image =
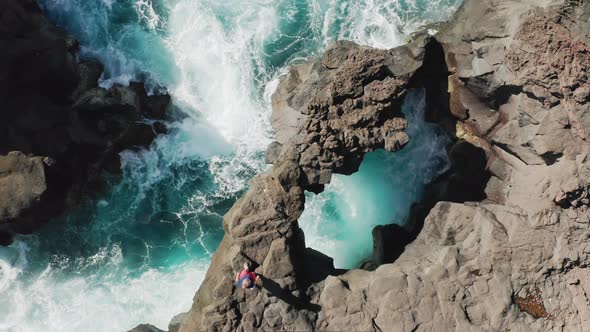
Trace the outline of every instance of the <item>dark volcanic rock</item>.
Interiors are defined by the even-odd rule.
[[[337,42],[317,61],[293,67],[281,81],[273,97],[273,125],[277,131],[277,143],[272,144],[267,155],[267,160],[273,163],[272,169],[252,179],[251,187],[224,217],[225,236],[215,255],[202,285],[195,297],[193,306],[183,321],[180,331],[252,329],[273,330],[313,330],[317,319],[319,295],[325,277],[339,273],[334,269],[332,259],[305,247],[304,236],[297,223],[305,202],[304,190],[321,192],[334,173],[349,174],[357,171],[365,153],[381,148],[394,151],[403,147],[409,139],[405,133],[406,123],[401,112],[401,104],[412,78],[421,66],[427,39],[422,39],[414,44],[390,50],[377,50],[347,42]],[[233,287],[233,277],[244,260],[249,260],[263,279],[261,292],[244,292]]]
[[[588,200],[589,180],[587,153],[590,149],[584,128],[587,105],[589,27],[587,23],[590,7],[587,1],[466,1],[452,22],[445,26],[436,37],[442,44],[449,69],[450,110],[457,120],[455,134],[459,141],[450,152],[453,167],[450,176],[438,185],[439,198],[461,202],[470,199],[480,201],[461,204],[440,202],[430,210],[419,235],[393,264],[383,265],[373,272],[352,271],[337,277],[329,277],[325,280],[319,303],[322,307],[315,328],[322,330],[384,330],[585,330],[590,318],[588,268],[590,257],[587,253],[589,230]]]
[[[305,188],[305,184],[322,186],[329,183],[332,173],[351,174],[357,171],[365,153],[380,148],[392,151],[398,150],[410,140],[405,133],[406,123],[399,111],[400,105],[412,74],[420,67],[421,63],[412,53],[411,47],[404,47],[392,50],[379,50],[359,46],[349,42],[338,42],[326,51],[321,60],[311,63],[291,67],[288,75],[281,79],[281,84],[273,95],[273,126],[277,131],[277,139],[283,146],[279,159],[296,157],[301,168]],[[276,146],[271,146],[271,150],[276,155]],[[292,145],[287,144],[290,139]]]
[[[132,83],[129,87],[117,86],[107,89],[97,87],[103,68],[100,63],[89,61],[77,62],[78,42],[61,29],[53,25],[45,18],[34,0],[5,0],[0,3],[0,128],[0,158],[13,161],[16,155],[10,151],[21,151],[19,162],[4,162],[18,168],[8,170],[0,175],[7,184],[3,189],[15,187],[21,181],[23,185],[38,189],[42,182],[45,189],[39,192],[22,193],[18,198],[10,197],[10,190],[4,191],[0,196],[3,211],[12,211],[0,214],[0,237],[5,245],[14,233],[31,232],[37,227],[79,201],[89,183],[100,182],[101,171],[119,172],[119,152],[125,149],[148,146],[158,134],[165,132],[164,124],[144,119],[163,120],[170,100],[168,95],[148,96],[142,83]],[[43,164],[41,160],[51,161],[42,173],[40,166],[23,169],[25,157],[21,154],[41,157],[29,159],[36,160],[35,165]]]
[[[180,331],[224,330],[435,331],[585,331],[590,324],[590,143],[590,76],[590,2],[574,0],[519,1],[515,0],[466,0],[451,22],[442,25],[435,41],[389,50],[376,50],[344,42],[336,44],[319,60],[291,68],[273,96],[273,122],[280,145],[274,144],[268,154],[274,168],[253,179],[251,188],[224,218],[225,236],[181,326]],[[296,222],[304,207],[304,190],[321,191],[333,173],[351,174],[358,168],[364,153],[377,148],[398,149],[406,141],[403,119],[399,118],[399,104],[407,87],[422,86],[426,89],[429,119],[440,121],[458,142],[450,149],[451,170],[429,186],[426,199],[414,208],[415,226],[410,235],[414,239],[393,263],[381,265],[375,270],[335,271],[331,261],[305,248],[304,237]],[[233,288],[233,275],[243,260],[251,260],[258,273],[264,273],[262,291],[244,292]],[[391,241],[398,231],[377,231]],[[307,274],[312,266],[324,271],[315,276]],[[398,253],[399,245],[382,253]]]
[[[42,14],[35,0],[5,0],[1,2],[0,13],[0,32],[1,36],[0,45],[0,90],[4,94],[25,96],[33,90],[47,98],[56,101],[66,101],[78,82],[79,76],[77,70],[76,56],[77,42],[63,31],[48,22]]]
[[[381,225],[374,228],[372,232],[374,245],[373,246],[373,257],[378,265],[394,262],[403,252],[406,245],[410,243],[412,239],[409,231],[396,224],[391,224],[389,225]]]
[[[167,332],[152,325],[146,324],[141,324],[130,330],[127,332]]]
[[[182,322],[187,314],[188,313],[182,313],[173,317],[169,323],[168,328],[169,332],[178,332],[182,323]]]

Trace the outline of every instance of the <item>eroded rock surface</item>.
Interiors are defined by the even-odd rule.
[[[273,123],[278,133],[278,142],[271,145],[266,159],[275,165],[269,171],[253,178],[250,189],[234,206],[224,218],[225,236],[213,259],[212,264],[202,285],[195,297],[194,305],[185,318],[179,331],[248,329],[257,328],[268,330],[314,330],[319,307],[313,303],[324,277],[335,272],[331,259],[311,249],[306,249],[303,234],[296,222],[304,208],[304,190],[320,192],[334,173],[349,174],[357,171],[365,153],[381,148],[394,151],[404,146],[410,138],[403,132],[407,124],[401,112],[401,102],[413,76],[421,66],[424,55],[424,45],[428,40],[423,39],[412,45],[390,50],[377,50],[345,42],[336,43],[317,61],[293,67],[281,81],[273,100],[274,110]],[[245,291],[233,286],[233,277],[244,260],[250,260],[263,277],[263,291]]]
[[[125,149],[148,146],[157,135],[166,131],[164,122],[152,121],[148,122],[144,119],[160,120],[164,118],[170,99],[167,94],[148,96],[142,83],[132,83],[129,87],[115,86],[108,90],[97,86],[103,69],[101,64],[89,61],[77,62],[78,41],[51,23],[44,17],[35,0],[2,0],[0,4],[0,158],[0,178],[2,182],[0,193],[0,244],[9,244],[14,233],[29,233],[78,202],[86,191],[100,183],[100,174],[104,169],[116,174],[120,169],[119,152]]]
[[[304,204],[303,190],[320,191],[333,172],[348,174],[357,170],[363,154],[381,146],[395,151],[407,141],[398,109],[409,80],[424,85],[424,79],[411,79],[425,60],[423,43],[383,52],[340,42],[319,60],[292,68],[273,96],[273,124],[279,133],[266,158],[275,167],[253,180],[252,188],[225,217],[226,234],[192,306],[181,327],[181,331],[224,330],[416,331],[547,330],[586,331],[590,322],[590,217],[588,119],[590,47],[589,1],[566,1],[467,0],[435,37],[442,47],[445,67],[449,69],[448,81],[428,87],[448,86],[448,107],[437,108],[440,112],[447,110],[454,120],[451,133],[458,141],[449,151],[454,170],[432,186],[431,202],[440,201],[429,212],[415,241],[408,245],[395,262],[379,266],[375,271],[353,270],[342,273],[334,270],[326,257],[305,247],[303,236],[296,223]],[[243,259],[251,259],[264,277],[264,291],[246,293],[233,287],[231,277]],[[321,272],[310,276],[308,262],[314,262]],[[442,101],[445,93],[426,92]]]
[[[484,189],[486,197],[481,203],[438,203],[426,218],[422,232],[395,263],[381,266],[375,272],[351,271],[341,276],[328,278],[320,297],[321,310],[317,324],[320,330],[346,330],[347,326],[358,326],[358,330],[446,330],[467,331],[496,330],[562,330],[583,331],[588,328],[589,298],[585,291],[589,260],[588,253],[588,145],[583,123],[588,107],[584,92],[588,84],[588,3],[581,1],[513,1],[466,1],[453,20],[436,37],[443,45],[451,74],[449,78],[450,108],[457,120],[456,137],[482,149],[487,154],[487,168],[491,176]]]

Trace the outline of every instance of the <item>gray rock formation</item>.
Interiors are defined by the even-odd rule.
[[[12,152],[5,156],[0,156],[0,198],[0,220],[9,220],[17,218],[21,218],[21,222],[17,225],[25,229],[36,222],[29,217],[32,211],[39,208],[43,201],[43,197],[47,191],[46,169],[54,165],[52,160],[48,158],[26,156],[20,152]],[[9,238],[3,238],[0,233],[0,242],[8,242]]]
[[[168,326],[168,331],[171,332],[178,332],[183,321],[187,313],[181,313],[172,318]]]
[[[420,234],[395,263],[381,266],[374,272],[351,271],[341,276],[327,278],[318,304],[322,307],[316,327],[321,330],[346,330],[349,325],[362,330],[522,330],[584,330],[588,327],[587,268],[588,224],[586,201],[588,176],[586,156],[589,146],[577,127],[583,120],[569,118],[568,114],[585,114],[586,101],[579,97],[587,84],[588,61],[588,29],[582,24],[588,16],[588,4],[581,2],[551,2],[467,1],[454,19],[437,37],[443,44],[451,73],[449,84],[451,112],[458,118],[456,136],[486,151],[491,178],[484,189],[487,197],[483,202],[470,204],[439,203],[430,212]]]
[[[19,152],[12,152],[5,156],[0,156],[0,171],[1,177],[0,195],[5,198],[0,203],[0,216],[3,218],[13,218],[22,214],[22,210],[30,209],[39,201],[47,189],[46,184],[45,168],[52,162],[48,160],[44,161],[42,157],[28,157]]]
[[[577,266],[570,258],[588,250],[588,242],[584,240],[589,234],[588,228],[570,219],[550,225],[544,225],[529,217],[523,209],[497,204],[461,204],[441,202],[431,211],[420,234],[395,263],[383,265],[374,272],[355,270],[338,277],[328,277],[320,297],[321,309],[317,325],[318,330],[344,331],[350,326],[355,326],[354,330],[368,331],[378,329],[396,331],[423,330],[455,330],[459,331],[510,330],[523,331],[556,329],[581,330],[585,325],[585,309],[587,305],[583,287],[577,283],[589,270]],[[517,303],[528,297],[534,299],[530,305],[519,308]],[[541,317],[530,315],[537,310]],[[581,260],[588,259],[587,255],[580,255]]]
[[[226,330],[417,331],[529,331],[533,330],[586,331],[590,325],[590,200],[589,123],[590,22],[590,2],[575,0],[518,1],[514,0],[466,0],[451,22],[442,25],[435,41],[414,44],[385,52],[339,42],[317,61],[295,67],[283,78],[273,98],[273,124],[277,130],[277,141],[267,155],[274,168],[254,179],[251,188],[224,218],[226,235],[179,331]],[[393,263],[381,265],[375,270],[334,271],[330,259],[305,247],[304,237],[296,223],[304,207],[303,190],[319,192],[334,172],[349,174],[357,170],[364,153],[376,148],[400,149],[407,140],[398,109],[406,88],[412,86],[425,86],[432,120],[440,121],[458,141],[449,151],[453,165],[450,172],[432,183],[423,202],[415,208],[412,234],[417,237]],[[263,277],[263,290],[243,292],[234,288],[232,276],[242,260],[251,260]],[[438,66],[438,72],[449,71],[442,80],[429,83],[425,76]]]
[[[146,324],[141,324],[128,331],[129,332],[166,332],[152,325]]]
[[[393,262],[403,253],[405,246],[413,240],[410,233],[403,227],[396,224],[392,224],[388,225],[380,225],[375,227],[372,232],[373,240],[373,257],[377,266]]]
[[[486,197],[481,203],[439,203],[431,210],[417,239],[410,244],[395,263],[381,266],[374,272],[350,271],[340,276],[327,278],[318,303],[322,307],[316,325],[319,330],[347,330],[351,325],[360,330],[445,330],[468,331],[495,330],[553,330],[584,331],[589,327],[588,248],[588,170],[587,152],[589,148],[583,124],[587,106],[586,93],[590,60],[587,18],[590,13],[590,4],[583,1],[466,1],[453,20],[436,37],[443,45],[451,74],[449,78],[450,110],[457,120],[456,137],[484,150],[491,176],[484,189]]]
[[[100,183],[100,173],[105,170],[115,173],[120,172],[119,153],[124,149],[148,146],[157,135],[167,130],[162,122],[146,122],[145,118],[163,120],[170,100],[168,95],[148,96],[142,83],[133,83],[129,87],[115,86],[109,90],[98,87],[98,80],[102,73],[102,64],[89,61],[77,62],[78,41],[52,24],[43,15],[35,0],[5,0],[0,3],[0,107],[1,111],[0,132],[0,162],[6,169],[1,172],[2,186],[0,190],[0,244],[9,244],[14,233],[29,233],[78,202],[86,191]]]
[[[413,76],[421,66],[424,55],[424,39],[414,44],[391,50],[377,50],[345,42],[336,43],[318,61],[293,67],[281,82],[273,98],[274,111],[273,123],[278,133],[279,143],[272,145],[267,157],[274,165],[271,170],[254,178],[248,191],[224,217],[225,237],[215,254],[205,279],[195,298],[193,306],[185,318],[179,331],[249,329],[254,327],[269,330],[312,330],[316,324],[318,306],[311,303],[310,296],[328,274],[335,273],[332,260],[315,251],[306,248],[302,232],[296,222],[304,207],[304,190],[320,192],[331,179],[333,173],[350,174],[357,171],[365,153],[380,148],[394,151],[404,146],[409,139],[403,130],[407,127],[401,112],[401,102]],[[233,277],[245,259],[251,261],[263,278],[263,291],[246,292],[233,286]]]

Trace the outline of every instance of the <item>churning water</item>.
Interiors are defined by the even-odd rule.
[[[459,4],[458,0],[56,0],[38,0],[53,21],[64,26],[82,42],[82,58],[95,58],[105,64],[102,86],[144,79],[153,91],[166,87],[172,96],[174,104],[187,116],[170,123],[171,133],[159,138],[149,150],[123,153],[123,180],[108,179],[107,193],[88,201],[65,217],[52,223],[35,235],[21,237],[10,247],[0,248],[0,331],[123,331],[147,321],[164,329],[173,314],[188,310],[195,292],[203,278],[211,257],[223,235],[222,216],[247,187],[248,179],[265,169],[262,154],[273,135],[270,126],[270,95],[288,65],[319,55],[332,40],[345,39],[377,47],[392,47],[402,43],[405,35],[425,23],[448,18]],[[403,220],[411,203],[420,197],[423,186],[445,166],[444,157],[437,153],[445,140],[434,126],[422,122],[421,94],[417,92],[406,102],[405,111],[409,118],[412,143],[403,151],[391,155],[381,151],[368,155],[359,172],[351,177],[336,177],[325,193],[308,201],[308,208],[301,220],[309,245],[335,257],[338,266],[353,267],[371,250],[371,226]]]

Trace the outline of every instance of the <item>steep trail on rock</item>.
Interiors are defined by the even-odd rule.
[[[0,330],[21,331],[55,331],[70,330],[99,331],[128,329],[141,322],[150,322],[164,328],[173,315],[190,307],[192,294],[202,280],[211,256],[222,237],[222,217],[248,185],[248,180],[265,168],[262,153],[271,139],[269,96],[276,85],[276,79],[289,65],[319,55],[332,40],[344,39],[379,47],[390,47],[402,43],[405,35],[423,23],[447,18],[460,2],[454,0],[426,1],[229,1],[149,0],[127,1],[97,0],[41,0],[40,3],[50,18],[80,39],[83,57],[96,58],[105,64],[104,86],[142,79],[153,92],[166,86],[182,116],[170,125],[170,133],[154,143],[149,150],[123,153],[123,180],[110,179],[104,194],[92,199],[35,235],[21,237],[9,248],[0,248],[0,313]]]

